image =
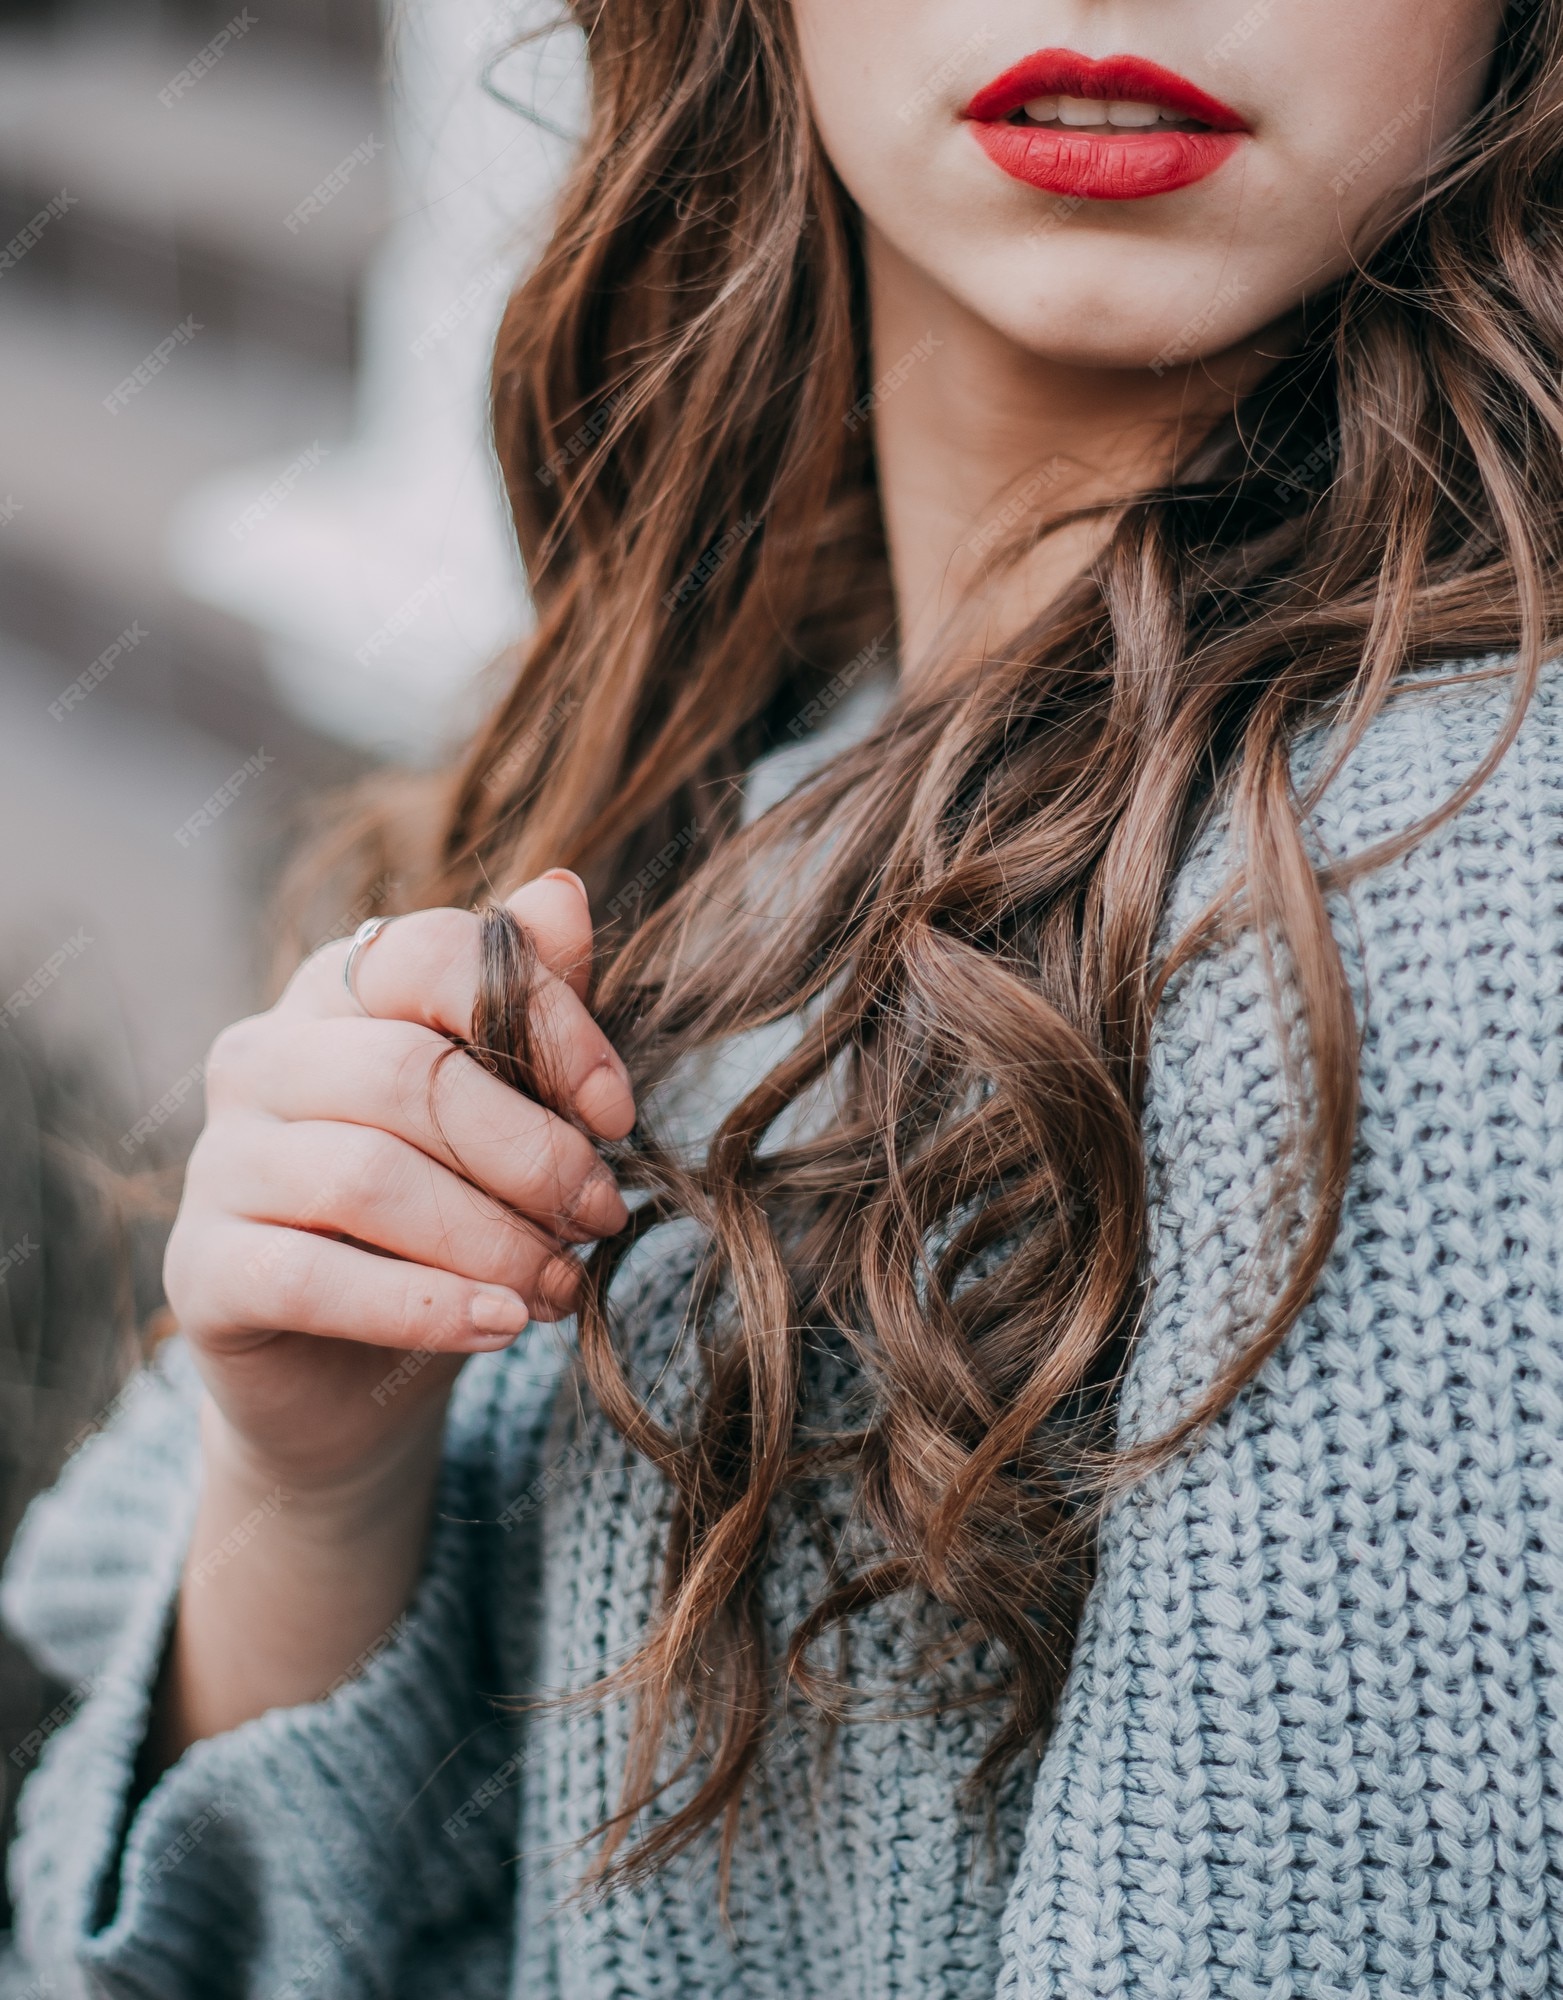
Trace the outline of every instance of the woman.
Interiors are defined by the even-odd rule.
[[[1563,726],[1548,657],[1558,626],[1563,339],[1553,208],[1563,176],[1563,4],[1543,0],[1331,0],[1234,12],[1228,0],[601,0],[587,5],[593,123],[548,250],[508,312],[496,365],[497,438],[540,618],[511,690],[432,808],[391,797],[339,845],[331,906],[394,874],[398,921],[308,957],[275,1008],[221,1037],[167,1276],[184,1343],[34,1513],[11,1564],[10,1619],[81,1694],[26,1794],[16,1872],[30,1951],[101,1994],[836,1995],[1547,1993],[1563,1984],[1563,1341],[1557,1332],[1563,1177]]]

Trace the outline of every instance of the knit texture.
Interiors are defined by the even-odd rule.
[[[85,1698],[40,1755],[12,1864],[28,1957],[59,1993],[170,1999],[456,2000],[992,2000],[1328,2000],[1563,1993],[1563,849],[1563,674],[1553,670],[1498,775],[1454,821],[1360,883],[1332,909],[1364,1024],[1360,1127],[1345,1218],[1318,1293],[1262,1376],[1191,1449],[1114,1506],[1058,1719],[1039,1765],[1015,1770],[984,1819],[959,1801],[985,1727],[978,1711],[875,1700],[831,1737],[804,1711],[781,1718],[749,1796],[723,1924],[713,1837],[642,1888],[572,1899],[584,1839],[616,1799],[629,1718],[621,1704],[512,1710],[491,1697],[581,1687],[627,1655],[654,1599],[667,1498],[580,1393],[565,1341],[544,1335],[467,1367],[452,1408],[440,1519],[411,1612],[347,1688],[194,1747],[124,1820],[189,1516],[194,1448],[192,1369],[177,1351],[28,1516],[4,1586],[7,1621]],[[1212,949],[1177,975],[1157,1022],[1149,1084],[1150,1298],[1121,1403],[1123,1437],[1152,1435],[1212,1377],[1252,1310],[1253,1257],[1287,1109],[1260,955],[1243,942]],[[1378,720],[1315,814],[1323,846],[1342,857],[1412,824],[1474,767],[1503,721],[1503,682],[1407,691]],[[678,1332],[698,1244],[675,1225],[640,1246],[617,1293],[635,1373],[678,1394]],[[871,1692],[911,1663],[935,1612],[897,1602],[854,1621],[851,1672]],[[819,1588],[820,1553],[784,1520],[763,1583],[767,1617],[788,1630]],[[1175,882],[1168,931],[1204,903],[1228,858],[1217,821]]]

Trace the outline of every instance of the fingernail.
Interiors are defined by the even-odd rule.
[[[587,1177],[575,1194],[561,1209],[562,1220],[592,1236],[615,1233],[628,1222],[629,1212],[614,1176],[608,1166],[599,1164]]]
[[[615,1137],[625,1111],[633,1111],[633,1097],[623,1065],[616,1057],[605,1055],[589,1073],[576,1091],[576,1106],[581,1118]]]
[[[486,1288],[474,1295],[469,1310],[471,1324],[481,1335],[513,1338],[525,1329],[530,1317],[528,1308],[518,1295],[501,1288]]]
[[[573,871],[562,867],[546,870],[540,879],[556,879],[573,883],[579,890],[583,898],[589,900],[589,893],[585,884],[581,877]]]
[[[571,1260],[555,1257],[546,1264],[541,1274],[544,1289],[554,1300],[568,1300],[577,1288],[581,1275],[581,1266]]]

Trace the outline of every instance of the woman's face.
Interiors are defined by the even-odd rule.
[[[1348,268],[1364,222],[1386,191],[1410,179],[1479,104],[1503,10],[1498,0],[872,0],[794,0],[807,86],[827,152],[870,227],[902,260],[1026,351],[1076,365],[1165,369],[1235,346],[1281,318]]]

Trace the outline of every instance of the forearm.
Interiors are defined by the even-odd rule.
[[[395,1460],[326,1490],[300,1489],[246,1453],[209,1402],[202,1414],[202,1488],[169,1652],[156,1703],[149,1762],[162,1770],[195,1741],[226,1731],[268,1710],[319,1700],[374,1651],[410,1600],[424,1558],[439,1467],[440,1427],[434,1420],[403,1442]]]

